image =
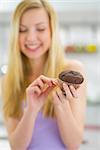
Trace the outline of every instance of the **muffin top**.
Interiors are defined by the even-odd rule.
[[[62,71],[59,75],[59,77],[58,75],[59,79],[65,82],[73,84],[81,84],[84,80],[84,79],[81,73],[77,72],[78,71],[68,70],[64,70],[66,71]]]

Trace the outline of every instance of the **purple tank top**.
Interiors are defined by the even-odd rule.
[[[34,134],[33,133],[31,141],[27,149],[28,150],[67,150],[61,139],[59,131],[57,125],[56,120],[52,118],[44,118],[41,112],[39,112],[38,116],[35,123]]]

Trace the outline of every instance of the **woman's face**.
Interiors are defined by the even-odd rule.
[[[30,59],[35,59],[40,57],[44,55],[48,50],[50,46],[51,40],[51,35],[49,19],[47,12],[42,8],[37,8],[35,9],[31,9],[27,11],[22,15],[20,23],[19,36],[19,41],[20,49],[23,54]]]

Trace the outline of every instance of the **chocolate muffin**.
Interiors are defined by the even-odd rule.
[[[62,90],[65,96],[65,93],[63,89],[63,86],[62,85],[64,81],[68,86],[73,85],[75,88],[76,90],[78,88],[80,84],[83,84],[81,83],[85,80],[84,79],[81,73],[80,73],[76,71],[70,70],[66,70],[62,72],[61,72],[58,77],[59,79],[59,83]]]
[[[82,75],[78,72],[70,70],[71,71],[64,71],[59,74],[59,79],[70,84],[81,84],[82,83],[84,79]]]

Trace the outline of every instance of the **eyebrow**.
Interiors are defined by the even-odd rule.
[[[48,23],[46,22],[40,22],[35,24],[36,25],[42,25],[43,23],[43,25]],[[20,26],[27,27],[26,25],[20,24]]]

